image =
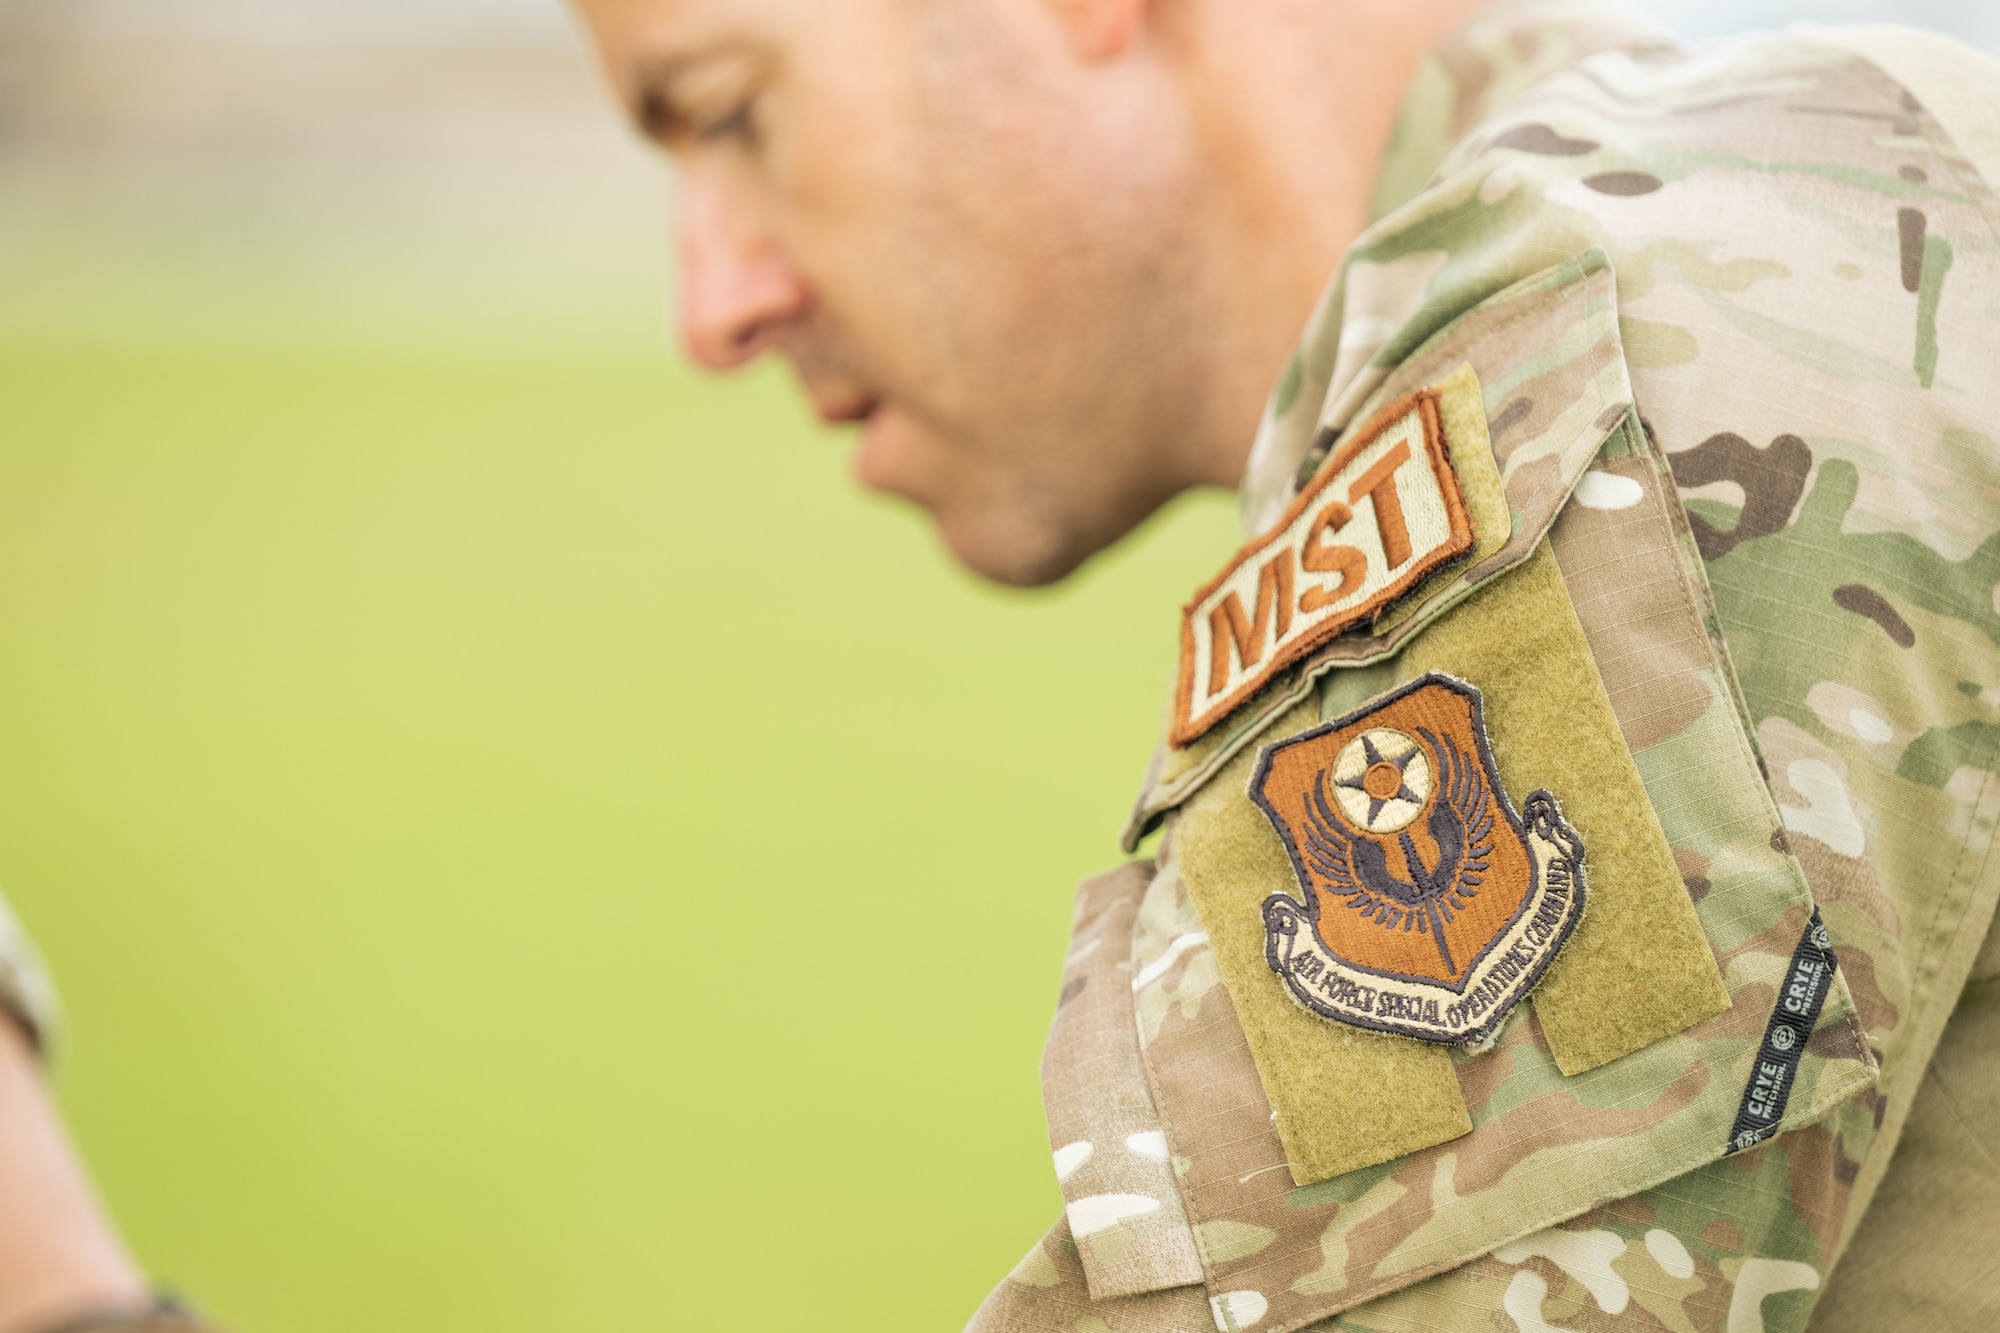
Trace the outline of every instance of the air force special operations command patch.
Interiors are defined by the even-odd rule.
[[[1269,818],[1286,847],[1303,899],[1277,892],[1265,900],[1266,960],[1299,1005],[1341,1022],[1438,1043],[1467,1044],[1482,1041],[1535,985],[1577,925],[1585,906],[1584,848],[1549,791],[1533,791],[1518,814],[1501,786],[1485,733],[1480,692],[1470,684],[1433,671],[1347,715],[1266,748],[1255,769],[1248,794]]]

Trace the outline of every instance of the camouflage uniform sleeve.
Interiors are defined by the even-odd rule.
[[[2000,1048],[2000,928],[1991,930],[1915,1095],[1891,1165],[1832,1277],[1812,1324],[1812,1333],[1865,1333],[1888,1328],[1958,1329],[2000,1327],[2000,1260],[1990,1240],[2000,1229],[2000,1062],[1993,1057]]]
[[[1915,95],[1989,184],[2000,181],[2000,94],[2000,61],[1943,34],[1903,27],[1866,25],[1813,31],[1818,38],[1851,51],[1875,65]]]
[[[1948,911],[1921,931],[1905,928],[1902,948],[1944,963],[1902,967],[1906,1012],[1888,1023],[1893,1045],[1921,1050],[1924,1037],[1943,1025],[1926,1065],[1914,1051],[1902,1060],[1882,1112],[1895,1152],[1878,1150],[1861,1170],[1838,1262],[1812,1320],[1813,1333],[1852,1333],[1888,1327],[1965,1328],[1993,1326],[2000,1316],[2000,1260],[1985,1239],[2000,1229],[2000,986],[2000,928],[1987,926],[1982,942],[1976,910],[1952,933]],[[1857,55],[1902,87],[1904,107],[1933,119],[1968,167],[1975,199],[2000,181],[2000,62],[1941,34],[1891,27],[1808,30],[1814,38]],[[1992,810],[1992,758],[1966,752],[1950,773],[1926,772],[1917,760],[1934,749],[1939,734],[1965,734],[1966,722],[1932,712],[1932,727],[1900,753],[1896,777],[1944,784],[1945,793],[1971,797],[1976,825]],[[1953,882],[1993,881],[1993,857],[1961,815],[1947,813],[1938,826],[1945,844],[1959,849],[1936,894],[1945,903]],[[1987,228],[1966,228],[1962,217],[1941,237],[1932,237],[1931,208],[1922,209],[1925,255],[1936,272],[1953,238],[1972,256],[1995,244],[1989,205]],[[1926,654],[1934,677],[1991,671],[1990,641],[1971,657],[1972,671],[1939,671],[1938,634],[1933,622],[1897,655]],[[1822,697],[1841,687],[1894,700],[1895,672],[1846,681],[1830,670],[1812,689]],[[1980,580],[1939,608],[1949,623],[1981,622]],[[1946,544],[1941,522],[1910,525],[1925,551]],[[1952,981],[1976,948],[1953,1005]],[[1858,791],[1870,776],[1851,768],[1847,785]],[[1910,892],[1892,877],[1885,886],[1899,898]],[[1922,453],[1912,450],[1895,460],[1905,469]],[[1979,469],[1959,465],[1962,481],[1974,481]],[[1870,847],[1894,843],[1880,836],[1878,816]],[[1894,589],[1883,605],[1908,595]],[[1926,582],[1944,572],[1933,564]]]

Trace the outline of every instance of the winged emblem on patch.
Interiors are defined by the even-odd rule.
[[[1326,1018],[1439,1043],[1473,1043],[1485,1038],[1540,979],[1580,919],[1584,904],[1583,845],[1550,792],[1535,790],[1517,813],[1501,786],[1485,733],[1481,695],[1470,683],[1433,671],[1347,715],[1264,749],[1249,790],[1285,842],[1303,897],[1275,893],[1263,903],[1267,961],[1296,1001]]]

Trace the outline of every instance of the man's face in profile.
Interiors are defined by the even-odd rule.
[[[1062,5],[1033,0],[581,0],[614,83],[639,124],[673,153],[679,168],[682,336],[696,361],[723,370],[775,350],[789,358],[822,418],[862,424],[856,471],[866,486],[907,497],[931,511],[950,549],[973,570],[1006,583],[1037,584],[1060,578],[1188,484],[1234,484],[1262,392],[1219,409],[1201,349],[1220,340],[1201,324],[1226,291],[1203,262],[1206,192],[1199,187],[1197,139],[1171,73],[1171,34],[1078,20]],[[1212,458],[1222,435],[1241,442],[1233,463]]]

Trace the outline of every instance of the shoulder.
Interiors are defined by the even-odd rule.
[[[1921,394],[1962,361],[1955,383],[1979,396],[1975,359],[1999,350],[1977,293],[2000,289],[2000,267],[1993,263],[2000,211],[1991,188],[1950,132],[1901,82],[1842,42],[1791,34],[1742,40],[1691,52],[1655,46],[1605,51],[1571,63],[1489,110],[1446,156],[1426,188],[1359,236],[1317,308],[1262,429],[1246,487],[1246,520],[1255,528],[1272,517],[1316,433],[1333,426],[1358,381],[1389,372],[1464,314],[1554,265],[1601,247],[1615,272],[1618,315],[1640,396],[1679,389],[1643,382],[1651,371],[1674,371],[1676,383],[1742,374],[1746,353],[1776,375],[1803,362],[1845,381],[1863,380]]]

